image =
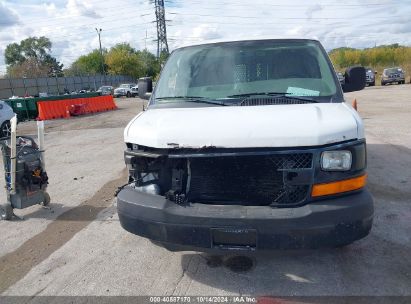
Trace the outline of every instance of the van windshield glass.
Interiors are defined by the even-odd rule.
[[[272,40],[232,42],[187,47],[174,51],[165,66],[155,90],[152,102],[156,103],[179,102],[189,102],[194,95],[200,98],[214,100],[223,99],[229,104],[231,100],[237,99],[241,96],[268,94],[276,94],[290,96],[308,97],[324,102],[330,102],[332,97],[338,93],[335,77],[332,67],[327,59],[325,52],[318,42],[305,40],[280,41]],[[191,97],[186,99],[182,98],[184,96]]]

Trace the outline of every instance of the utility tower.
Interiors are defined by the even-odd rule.
[[[169,53],[168,43],[167,41],[166,24],[165,13],[164,0],[154,0],[155,8],[156,19],[157,31],[157,58],[159,58],[162,51]]]

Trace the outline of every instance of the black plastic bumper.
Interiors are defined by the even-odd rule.
[[[201,204],[194,204],[190,206],[180,206],[159,196],[143,193],[126,186],[117,196],[119,218],[123,228],[132,233],[152,240],[171,250],[190,250],[203,251],[226,250],[260,250],[314,248],[342,246],[353,242],[366,236],[371,229],[373,216],[373,199],[367,190],[336,198],[321,200],[301,207],[276,209],[271,207],[239,206],[220,206]]]

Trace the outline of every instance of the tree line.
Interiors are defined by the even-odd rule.
[[[165,61],[167,55],[163,52],[159,59],[155,58],[157,57],[147,50],[136,50],[128,43],[119,43],[109,49],[103,49],[101,54],[99,50],[94,50],[87,54],[81,56],[73,62],[69,68],[64,70],[64,76],[80,76],[105,73],[111,75],[123,75],[130,76],[136,79],[144,76],[156,77],[159,73],[161,69],[161,63]]]
[[[41,37],[30,37],[21,41],[20,43],[13,43],[8,45],[5,50],[5,62],[7,66],[7,76],[11,78],[21,78],[25,77],[29,78],[48,77],[75,76],[83,76],[99,74],[118,75],[130,76],[136,79],[140,77],[150,76],[156,78],[161,69],[161,65],[167,58],[168,54],[164,53],[158,58],[147,50],[137,50],[128,43],[119,43],[109,49],[103,49],[101,54],[99,50],[94,50],[87,54],[80,56],[67,68],[51,55],[52,44],[49,38],[43,36]]]
[[[361,65],[367,67],[371,67],[375,69],[381,69],[391,67],[400,66],[406,68],[410,67],[411,63],[411,47],[402,46],[398,44],[394,44],[390,45],[384,45],[365,49],[343,48],[334,49],[328,53],[336,69],[343,69],[355,65]]]

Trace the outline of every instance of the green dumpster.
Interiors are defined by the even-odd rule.
[[[24,121],[26,120],[33,119],[38,116],[37,115],[37,107],[34,111],[36,114],[31,113],[33,114],[30,115],[30,111],[29,111],[27,99],[7,99],[9,100],[5,100],[7,104],[9,104],[17,115],[18,119],[18,121]]]
[[[25,98],[26,104],[26,106],[28,114],[28,119],[36,119],[38,115],[37,102],[37,98],[27,98],[26,100]]]

